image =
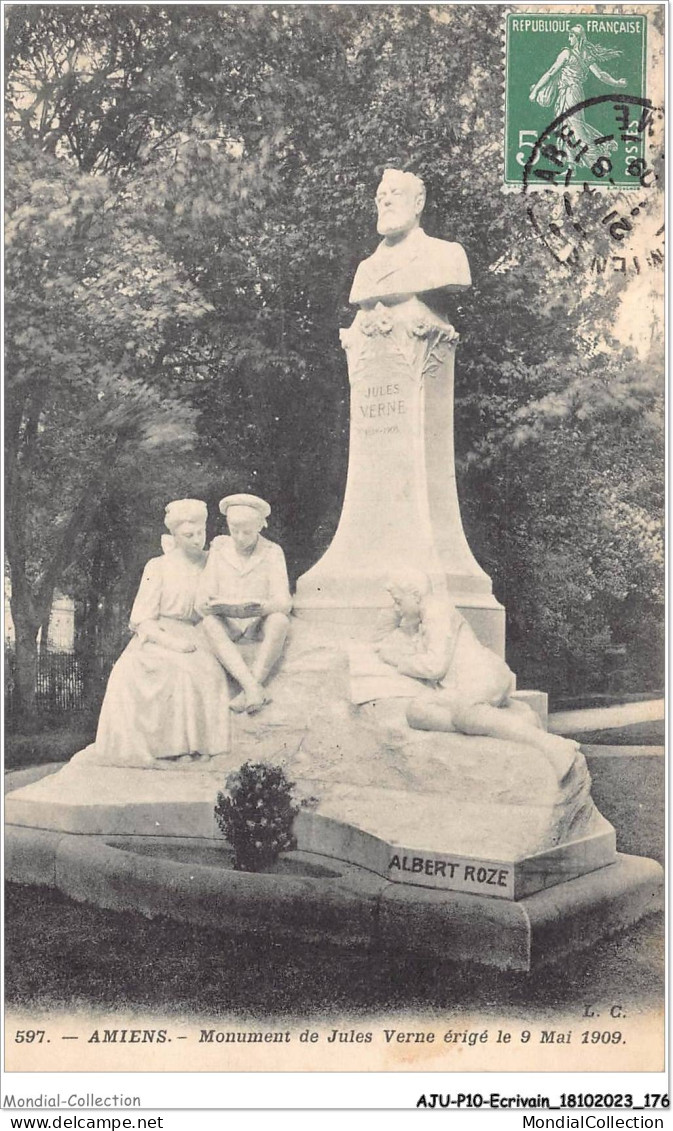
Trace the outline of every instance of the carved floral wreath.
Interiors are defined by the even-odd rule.
[[[374,310],[367,313],[361,323],[361,329],[364,334],[368,336],[385,335],[389,334],[393,327],[393,321],[388,312],[386,307],[382,304],[378,303]]]
[[[439,326],[422,316],[413,321],[407,328],[410,336],[421,339],[425,339],[434,334],[438,335],[438,340],[444,341],[451,345],[456,343],[459,338],[459,334],[452,325],[448,324]]]
[[[434,334],[441,340],[454,345],[459,339],[459,333],[449,324],[440,325],[421,315],[406,326],[409,336],[421,339],[426,339]],[[368,337],[389,334],[393,328],[394,322],[387,308],[382,303],[378,303],[375,308],[367,313],[360,323],[360,329]]]

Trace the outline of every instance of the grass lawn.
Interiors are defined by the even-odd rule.
[[[203,1017],[296,1022],[411,1012],[430,1019],[456,1010],[488,1019],[508,1014],[542,1015],[583,1009],[582,1002],[619,1001],[627,1012],[661,1008],[663,1001],[663,926],[661,916],[652,915],[633,928],[534,976],[514,975],[399,954],[349,952],[330,946],[275,939],[267,934],[230,935],[214,927],[210,929],[78,904],[52,889],[7,885],[5,1005],[39,1013],[61,1009],[119,1011],[179,1016],[186,1020]]]
[[[7,729],[5,736],[5,770],[23,769],[32,766],[69,760],[74,754],[94,741],[96,732],[96,719],[86,715],[74,715],[56,719],[38,718],[31,723],[23,723],[15,730]]]
[[[569,736],[584,745],[631,746],[664,746],[666,737],[665,728],[665,719],[659,720],[648,720],[621,727],[580,731]]]

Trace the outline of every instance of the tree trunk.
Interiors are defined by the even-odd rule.
[[[16,677],[14,703],[14,713],[28,717],[34,716],[36,711],[36,682],[38,649],[37,648],[37,635],[40,625],[16,609],[17,603],[12,596],[12,616],[14,621],[16,645]]]
[[[104,539],[99,538],[93,549],[91,567],[87,587],[83,601],[77,647],[83,686],[83,705],[86,710],[99,712],[106,686],[105,654],[108,643],[106,629],[109,594],[112,581],[108,547]]]
[[[15,692],[13,707],[15,713],[28,717],[34,716],[36,708],[36,681],[38,652],[37,637],[41,625],[48,619],[54,591],[50,590],[47,597],[39,602],[35,600],[23,568],[23,556],[20,554],[13,560],[8,551],[11,586],[10,608],[15,631],[16,669]]]
[[[101,619],[96,597],[90,590],[84,603],[84,614],[82,620],[82,630],[79,638],[77,651],[82,679],[82,687],[83,707],[88,711],[98,710],[102,701],[104,686],[102,675],[102,666]]]
[[[15,684],[13,702],[13,713],[19,716],[31,717],[35,715],[36,705],[36,683],[38,650],[37,635],[43,621],[48,617],[52,601],[53,589],[41,600],[36,599],[27,576],[24,538],[25,524],[25,491],[15,464],[8,462],[6,489],[6,508],[5,547],[11,586],[10,605],[15,634]]]

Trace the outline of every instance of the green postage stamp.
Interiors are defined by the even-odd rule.
[[[524,187],[575,186],[640,187],[647,174],[646,140],[653,114],[646,93],[646,54],[647,16],[630,13],[623,15],[539,10],[506,15],[504,166],[505,185]]]

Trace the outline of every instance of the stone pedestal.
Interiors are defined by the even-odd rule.
[[[361,867],[396,884],[428,887],[512,901],[615,862],[615,833],[591,801],[589,776],[581,753],[561,782],[544,755],[530,747],[491,738],[412,730],[405,721],[405,699],[378,700],[358,706],[351,702],[349,657],[340,647],[324,643],[319,627],[295,624],[282,667],[269,685],[273,700],[258,716],[232,715],[232,751],[206,762],[154,769],[98,764],[94,746],[80,753],[62,771],[22,786],[6,795],[6,824],[80,835],[145,835],[220,839],[213,811],[218,789],[224,788],[228,773],[247,761],[281,764],[305,805],[294,826],[299,849]]]
[[[338,529],[324,557],[297,581],[296,616],[327,625],[361,625],[364,632],[386,603],[385,579],[393,566],[410,565],[429,573],[436,588],[444,590],[474,628],[481,641],[502,656],[504,652],[504,611],[493,595],[491,581],[473,557],[463,530],[456,487],[453,435],[453,390],[456,331],[416,297],[393,305],[378,304],[371,310],[359,310],[351,327],[341,332],[341,340],[347,354],[351,392],[349,466],[344,504]]]
[[[615,832],[588,800],[588,782],[573,787],[574,792],[585,795],[571,806],[570,820],[555,812],[553,799],[540,806],[540,813],[527,806],[512,836],[490,835],[490,827],[505,829],[512,810],[490,799],[485,805],[453,799],[441,789],[438,793],[341,783],[337,780],[301,779],[297,784],[303,794],[323,793],[317,809],[304,809],[295,820],[297,848],[321,857],[326,863],[339,861],[359,866],[393,883],[440,890],[465,892],[500,900],[515,900],[615,863]],[[214,817],[215,799],[227,776],[222,772],[167,772],[74,764],[8,794],[6,801],[6,827],[100,836],[155,836],[167,838],[191,838],[202,843],[223,840]],[[576,777],[586,773],[581,766]]]
[[[133,910],[151,918],[160,916],[235,932],[267,931],[276,938],[297,937],[338,946],[409,952],[419,957],[479,964],[505,970],[528,972],[565,957],[627,927],[662,906],[662,868],[652,860],[620,855],[608,866],[513,902],[465,892],[432,890],[392,883],[366,869],[302,851],[290,854],[269,874],[234,872],[221,843],[175,837],[119,835],[107,837],[6,826],[6,879],[19,884],[51,886],[75,900],[121,911]]]
[[[6,801],[7,877],[15,882],[53,885],[76,899],[196,922],[216,921],[229,928],[265,927],[348,946],[388,947],[524,971],[581,948],[632,923],[658,905],[662,872],[656,862],[617,855],[613,829],[595,808],[583,755],[561,783],[536,751],[485,737],[404,731],[385,701],[358,707],[348,701],[348,656],[326,641],[319,625],[296,623],[283,666],[271,683],[273,702],[258,716],[232,717],[232,752],[203,765],[173,771],[96,765],[85,752],[59,773],[44,767],[12,776]],[[214,815],[214,801],[228,774],[246,760],[281,763],[306,803],[295,823],[299,851],[287,855],[292,874],[254,875],[232,872]]]

